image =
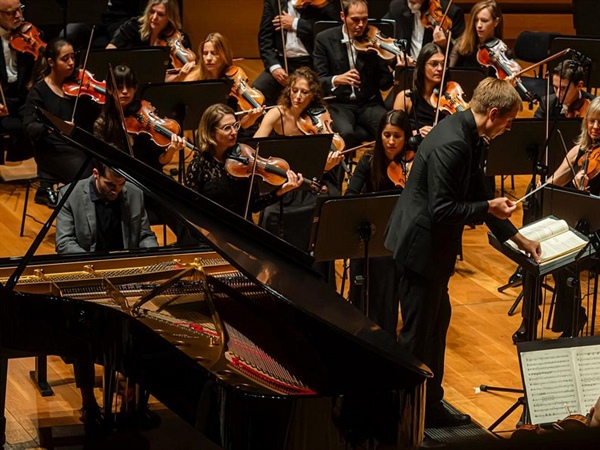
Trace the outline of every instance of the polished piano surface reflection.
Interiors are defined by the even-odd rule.
[[[177,414],[223,448],[351,448],[376,441],[401,449],[418,446],[423,434],[424,388],[429,372],[425,366],[400,350],[394,339],[361,314],[311,270],[311,259],[290,245],[166,177],[151,173],[144,165],[77,128],[69,132],[69,137],[93,154],[123,170],[129,181],[137,184],[172,209],[206,243],[202,247],[96,256],[31,258],[14,290],[0,289],[0,346],[3,381],[0,389],[6,389],[6,357],[51,354],[72,357],[93,357],[96,362],[133,379]],[[17,261],[3,261],[0,275],[3,285],[13,271]]]

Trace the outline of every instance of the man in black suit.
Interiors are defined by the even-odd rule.
[[[445,49],[448,42],[446,34],[438,27],[425,28],[420,20],[423,14],[429,10],[430,0],[392,0],[389,7],[389,11],[385,17],[396,21],[396,39],[403,39],[407,41],[408,55],[408,59],[409,65],[414,65],[422,47],[428,43],[433,42]],[[451,30],[452,34],[451,38],[454,40],[461,36],[465,29],[464,13],[460,7],[453,4],[449,8],[447,17],[452,21],[452,25]],[[450,0],[441,0],[441,5],[442,13],[446,11]]]
[[[314,47],[313,27],[315,22],[321,20],[338,20],[338,10],[336,1],[331,1],[321,8],[307,6],[300,9],[294,8],[289,0],[265,0],[258,36],[258,44],[264,69],[252,85],[263,93],[267,105],[274,105],[281,91],[285,85],[288,75],[292,73],[298,68],[304,66],[313,67],[311,55]],[[281,28],[283,28],[285,37],[288,71],[285,70],[284,54]],[[281,5],[281,15],[279,11],[279,1]]]
[[[393,75],[387,63],[374,52],[357,52],[352,44],[353,40],[361,38],[367,30],[368,8],[366,0],[342,0],[343,10],[341,14],[343,25],[323,31],[317,35],[313,57],[315,69],[323,87],[325,95],[336,97],[328,104],[333,121],[333,129],[340,133],[346,144],[346,149],[361,144],[355,133],[356,124],[361,125],[370,134],[370,138],[374,139],[380,119],[386,112],[380,90],[388,90],[393,85]]]
[[[485,78],[474,91],[470,110],[449,116],[433,128],[420,145],[405,188],[391,216],[386,235],[385,246],[391,250],[403,274],[400,284],[400,298],[403,326],[398,338],[400,344],[432,369],[434,377],[427,382],[426,414],[425,419],[427,427],[454,426],[469,423],[470,417],[466,415],[453,415],[441,403],[444,392],[442,386],[446,335],[449,326],[451,311],[447,284],[453,271],[460,245],[464,225],[484,220],[500,242],[510,239],[538,261],[541,250],[539,243],[525,239],[507,219],[516,208],[515,204],[505,197],[492,199],[485,187],[484,163],[487,157],[488,141],[508,130],[521,107],[521,101],[517,92],[508,82],[492,78]]]
[[[18,52],[12,49],[9,45],[10,33],[23,23],[23,17],[22,8],[19,0],[0,0],[0,34],[3,50],[3,55],[0,59],[0,79],[3,95],[0,99],[0,134],[9,134],[6,159],[10,161],[19,161],[33,157],[33,151],[30,142],[24,135],[22,121],[22,108],[26,99],[34,65],[34,58],[31,54]],[[0,164],[4,162],[4,154],[0,150]]]

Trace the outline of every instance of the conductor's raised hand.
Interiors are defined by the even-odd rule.
[[[517,208],[516,204],[511,201],[505,197],[499,197],[488,201],[488,212],[498,218],[502,219],[506,219],[510,218],[512,214]]]

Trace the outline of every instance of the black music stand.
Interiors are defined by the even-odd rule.
[[[588,57],[592,60],[592,65],[587,70],[588,79],[586,85],[587,89],[594,87],[600,86],[600,38],[587,38],[571,36],[557,36],[552,41],[550,47],[550,55],[570,47]],[[548,69],[550,74],[559,61],[554,60],[548,64]]]
[[[328,155],[331,149],[332,134],[320,134],[318,135],[292,136],[280,136],[251,139],[248,144],[259,151],[259,156],[266,158],[271,157],[275,157],[283,159],[287,161],[291,169],[296,173],[300,173],[306,178],[310,179],[314,178],[318,180],[322,177]],[[274,187],[263,181],[258,184],[262,192],[271,191]],[[306,184],[300,189],[311,189]]]
[[[488,234],[488,240],[491,245],[520,266],[525,270],[525,281],[523,285],[524,295],[529,295],[530,301],[528,317],[535,318],[541,294],[542,282],[544,276],[568,265],[589,257],[595,253],[595,249],[587,245],[584,250],[554,259],[544,264],[538,264],[531,258],[520,251],[515,249],[506,242],[502,243],[490,232]],[[537,338],[537,327],[529,327],[526,341],[535,341]],[[571,227],[571,231],[576,234],[581,238],[589,242],[589,238]]]
[[[553,186],[546,186],[542,191],[543,203],[542,216],[553,215],[562,218],[571,226],[588,235],[593,243],[598,244],[598,230],[600,230],[600,198],[572,188]],[[599,249],[596,248],[595,258],[589,258],[585,267],[578,266],[575,273],[579,274],[581,270],[590,270],[594,275],[596,289],[594,290],[592,304],[592,319],[590,328],[592,336],[594,334],[596,318],[596,309],[598,297],[597,287],[598,279]],[[574,307],[582,300],[577,296],[573,296]],[[572,329],[579,329],[577,322]],[[574,320],[578,317],[574,314]],[[552,308],[549,313],[552,314]]]
[[[96,50],[92,49],[89,54],[87,65],[87,69],[102,80],[108,72],[109,64],[115,67],[121,64],[125,64],[132,68],[136,74],[140,86],[150,83],[164,82],[165,76],[169,61],[169,51],[167,47],[145,47],[147,48],[129,49],[104,49]],[[86,55],[82,54],[81,66]]]
[[[327,197],[318,197],[311,237],[311,247],[316,261],[327,261],[339,259],[353,259],[364,258],[365,262],[364,297],[364,313],[367,317],[369,313],[369,258],[391,256],[392,252],[384,247],[385,231],[392,211],[400,196],[399,193],[390,194],[375,193],[366,195]]]
[[[161,82],[148,84],[142,89],[141,97],[151,103],[157,110],[160,115],[175,119],[180,125],[182,130],[193,130],[197,129],[201,116],[208,107],[217,103],[226,103],[230,90],[230,83],[223,80],[214,80],[190,82],[178,82],[166,83],[161,80]],[[178,180],[181,184],[184,170],[184,153],[182,148],[179,154]]]

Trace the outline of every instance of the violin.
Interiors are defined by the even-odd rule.
[[[440,0],[430,0],[428,10],[421,13],[420,21],[425,28],[435,29],[435,27],[439,27],[445,31],[452,29],[452,20],[447,16],[452,0],[449,3],[445,13],[442,9],[441,2]]]
[[[584,429],[589,427],[588,421],[585,415],[579,414],[569,414],[565,419],[559,420],[553,424],[553,428],[560,431],[576,431]]]
[[[584,190],[587,186],[590,180],[597,176],[600,171],[600,142],[594,142],[590,149],[586,150],[577,163],[585,175],[585,176],[581,178],[578,188],[580,190]]]
[[[179,71],[187,63],[196,61],[196,56],[193,51],[187,48],[183,44],[183,35],[177,30],[176,30],[157,44],[170,47],[170,56],[171,62],[175,71]]]
[[[449,81],[447,83],[441,98],[438,98],[439,94],[439,90],[435,88],[430,98],[430,103],[433,105],[437,105],[439,100],[439,109],[449,114],[453,114],[460,111],[464,111],[470,108],[470,106],[464,98],[464,92],[461,86],[457,82]]]
[[[88,96],[95,102],[102,105],[105,104],[106,98],[106,81],[97,81],[89,71],[79,69],[75,77],[70,78],[62,84],[62,88],[64,93],[69,96],[77,97],[79,94]]]
[[[406,50],[405,41],[385,37],[378,28],[372,25],[368,25],[363,35],[352,40],[352,44],[357,51],[373,51],[377,53],[379,57],[385,60],[391,60],[399,56],[403,56]]]
[[[255,166],[256,168],[256,175],[260,176],[265,182],[275,186],[282,186],[287,180],[287,172],[290,168],[289,164],[285,159],[274,157],[265,158],[257,155],[253,148],[243,143],[238,143],[236,148],[228,154],[225,163],[225,170],[231,175],[238,178],[246,178],[251,176]],[[303,183],[313,188],[321,189],[315,181],[304,178]]]
[[[46,47],[46,43],[41,39],[40,32],[35,26],[28,22],[22,22],[18,27],[11,31],[9,42],[10,47],[16,51],[33,55],[34,59],[38,59],[41,51],[44,51]]]
[[[125,118],[125,126],[128,133],[137,134],[144,133],[150,135],[153,142],[162,147],[168,146],[171,142],[173,134],[179,135],[180,131],[180,127],[176,120],[165,118],[159,118],[154,107],[147,100],[142,100],[140,109],[134,114]],[[191,150],[200,150],[188,141],[185,146]]]
[[[264,95],[258,90],[249,86],[248,81],[248,77],[242,68],[232,65],[225,71],[224,75],[233,82],[230,93],[237,101],[242,110],[249,110],[261,107],[264,103]]]
[[[291,3],[294,8],[299,9],[306,8],[304,7],[311,6],[317,8],[322,8],[326,6],[329,2],[329,0],[291,0]]]
[[[330,151],[343,151],[345,147],[345,143],[342,137],[331,128],[332,121],[329,111],[324,107],[315,107],[309,108],[298,118],[296,124],[301,131],[307,135],[322,134],[332,134],[333,136]]]
[[[415,155],[415,151],[411,150],[405,150],[403,153],[399,161],[393,160],[388,163],[386,171],[388,177],[394,184],[396,188],[404,188],[409,175],[411,165]]]
[[[565,115],[566,118],[583,118],[591,101],[588,99],[581,97],[573,102],[569,107]]]
[[[489,40],[481,46],[477,53],[477,60],[482,66],[495,67],[497,78],[504,79],[518,73],[522,70],[520,66],[515,60],[511,59],[506,56],[507,48],[506,44],[500,39],[494,38]],[[515,78],[516,86],[527,98],[531,102],[535,102],[535,97],[527,90],[518,77]]]

